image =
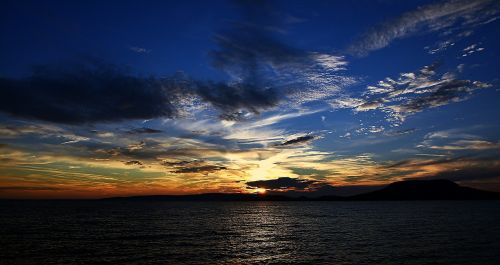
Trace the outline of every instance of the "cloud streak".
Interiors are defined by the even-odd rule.
[[[318,137],[311,135],[304,135],[306,136],[301,136],[287,140],[282,143],[275,145],[278,146],[286,146],[297,145],[307,143],[312,141]]]
[[[361,112],[379,110],[386,113],[388,121],[394,124],[401,124],[409,116],[427,109],[434,108],[466,100],[477,90],[491,87],[491,84],[485,83],[479,81],[465,80],[458,79],[455,74],[450,72],[440,75],[436,74],[439,65],[436,63],[431,65],[426,66],[415,72],[403,73],[396,79],[388,77],[380,81],[375,85],[368,86],[366,91],[361,98],[346,98],[332,101],[331,104],[333,108],[350,108],[357,112]]]
[[[357,41],[352,44],[347,50],[352,54],[362,56],[367,55],[369,52],[384,48],[389,45],[392,41],[406,37],[420,31],[429,32],[433,32],[445,29],[449,29],[459,24],[461,29],[474,27],[489,22],[498,12],[500,8],[498,1],[492,0],[448,0],[419,7],[415,10],[407,12],[397,17],[378,25],[366,33]]]

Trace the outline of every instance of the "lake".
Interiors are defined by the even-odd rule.
[[[500,264],[500,201],[431,201],[409,202],[211,202],[110,201],[0,201],[0,264],[7,264],[456,264]]]

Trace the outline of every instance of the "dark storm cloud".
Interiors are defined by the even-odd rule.
[[[242,109],[256,113],[261,109],[273,106],[280,99],[273,89],[257,87],[249,84],[241,83],[231,85],[220,83],[198,81],[183,77],[159,78],[152,77],[146,78],[135,76],[115,66],[91,63],[77,66],[71,64],[58,67],[50,66],[40,66],[29,77],[21,79],[0,78],[0,111],[18,117],[70,124],[77,124],[116,121],[135,119],[146,119],[162,117],[175,118],[185,102],[197,98],[209,103],[224,113],[232,113]],[[155,133],[160,131],[148,128],[138,128],[130,131],[130,133]]]
[[[302,136],[288,140],[275,146],[286,146],[293,145],[310,142],[311,141],[315,139],[316,139],[316,137],[312,135],[305,135],[307,136]]]
[[[279,189],[284,189],[293,188],[302,190],[306,188],[310,187],[317,183],[317,181],[307,180],[295,178],[285,177],[280,177],[280,178],[269,180],[252,181],[246,183],[248,187],[253,188],[263,188],[272,190]]]
[[[228,85],[221,83],[207,83],[201,84],[197,87],[197,94],[204,100],[211,103],[214,106],[223,111],[224,115],[220,116],[225,119],[230,119],[234,116],[236,112],[242,109],[255,113],[259,113],[259,110],[274,106],[278,103],[279,99],[277,91],[271,88],[265,88],[246,83],[239,83]]]
[[[117,121],[125,119],[145,119],[162,116],[170,117],[176,113],[171,101],[171,96],[163,90],[161,82],[157,79],[135,77],[113,66],[96,64],[90,65],[52,67],[54,66],[41,66],[36,68],[30,77],[23,79],[10,79],[4,78],[0,79],[1,94],[0,99],[0,110],[17,117],[30,118],[62,123],[81,123],[111,121]]]

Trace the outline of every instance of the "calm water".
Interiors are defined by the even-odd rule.
[[[59,202],[0,202],[0,264],[256,264],[474,264],[500,264],[500,202],[279,202]]]

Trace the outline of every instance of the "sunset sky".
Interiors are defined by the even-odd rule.
[[[486,0],[404,1],[391,0],[325,1],[17,1],[0,2],[0,198],[88,198],[156,194],[187,194],[213,192],[302,191],[307,192],[334,191],[350,188],[382,185],[399,180],[445,178],[467,186],[500,192],[500,37],[500,1]]]

